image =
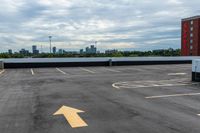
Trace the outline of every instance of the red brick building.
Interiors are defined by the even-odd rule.
[[[181,50],[181,55],[184,56],[200,56],[200,16],[195,16],[193,17],[182,19],[182,32],[181,43],[182,41]]]

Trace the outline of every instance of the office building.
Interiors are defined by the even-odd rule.
[[[56,54],[56,47],[53,47],[53,54]]]
[[[63,49],[59,49],[58,52],[59,54],[63,54],[64,52],[64,50]]]
[[[97,48],[93,45],[91,45],[89,49],[89,47],[86,47],[86,54],[96,54],[97,52]]]
[[[110,54],[117,53],[119,51],[115,49],[112,50],[107,50],[106,49],[105,54]]]
[[[181,55],[184,56],[200,56],[200,16],[195,16],[193,17],[182,19],[182,31],[181,44],[182,42],[181,47]]]
[[[19,52],[20,54],[27,55],[29,54],[29,51],[24,49],[21,49]]]
[[[63,53],[66,54],[78,54],[80,52],[76,51],[65,51],[64,49]]]
[[[85,52],[85,53],[89,54],[87,53],[90,53],[90,48],[88,47],[86,47]]]
[[[82,49],[80,49],[80,54],[84,54],[84,50]]]
[[[37,50],[37,46],[35,45],[33,45],[32,48],[32,53],[35,54],[39,54],[39,50]]]
[[[8,52],[8,54],[12,54],[12,49],[9,49]]]
[[[91,53],[96,54],[97,52],[97,48],[93,45],[91,45]]]

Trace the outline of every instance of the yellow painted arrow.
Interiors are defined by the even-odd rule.
[[[69,107],[65,106],[62,106],[58,111],[53,114],[54,115],[64,115],[64,116],[68,122],[71,126],[73,128],[85,127],[88,126],[85,121],[81,119],[81,117],[77,114],[79,113],[83,113],[84,111]]]

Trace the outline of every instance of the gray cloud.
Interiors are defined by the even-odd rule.
[[[55,1],[51,0],[1,0],[0,5],[0,44],[1,48],[0,51],[6,51],[10,48],[17,50],[23,47],[30,49],[32,44],[41,45],[48,50],[48,36],[53,35],[53,44],[60,48],[77,50],[91,44],[91,42],[98,41],[98,48],[102,50],[118,48],[124,50],[149,50],[161,48],[180,48],[180,24],[181,18],[197,15],[200,13],[199,6],[200,2],[197,0],[190,1],[182,0],[165,0],[167,1],[153,0],[144,1],[136,0],[57,0]]]

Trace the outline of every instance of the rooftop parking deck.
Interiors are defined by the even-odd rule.
[[[158,65],[128,66],[104,67],[92,67],[44,68],[10,69],[0,72],[0,132],[3,133],[200,133],[200,87],[199,83],[191,82],[192,64],[181,65]],[[82,125],[82,127],[74,128],[71,126],[72,122],[63,115],[54,115],[63,105],[69,107],[84,111],[79,113],[79,119],[83,120],[87,126]]]

